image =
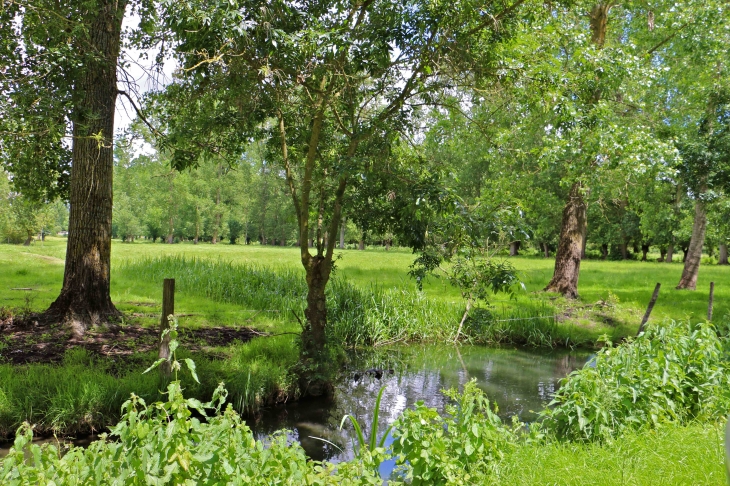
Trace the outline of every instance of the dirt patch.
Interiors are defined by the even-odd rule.
[[[119,358],[132,358],[135,354],[156,350],[159,342],[159,333],[157,329],[131,325],[117,325],[87,332],[83,338],[75,338],[69,329],[59,325],[41,325],[33,321],[21,321],[7,315],[0,315],[0,360],[15,364],[40,363],[56,363],[62,360],[66,350],[78,347],[86,349],[100,356]],[[179,329],[180,333],[178,339],[182,347],[191,351],[201,351],[214,347],[231,345],[234,341],[246,342],[254,337],[266,334],[247,328],[221,327],[207,327],[196,329]]]

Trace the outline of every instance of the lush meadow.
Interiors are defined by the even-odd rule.
[[[585,335],[582,345],[604,333],[616,339],[634,334],[657,281],[663,284],[652,318],[658,322],[666,318],[700,320],[706,317],[710,281],[715,281],[715,318],[721,318],[730,311],[729,267],[706,264],[701,267],[696,291],[681,291],[674,288],[682,272],[682,263],[667,264],[654,262],[586,260],[582,262],[579,285],[580,301],[576,306],[567,305],[562,299],[538,293],[549,282],[553,269],[553,260],[534,256],[510,258],[527,290],[517,292],[512,299],[500,294],[490,300],[493,312],[505,319],[546,315],[563,315],[567,327]],[[124,243],[114,240],[112,254],[112,299],[123,312],[145,314],[159,309],[162,282],[157,278],[165,273],[150,274],[145,262],[167,256],[212,260],[226,264],[244,264],[275,269],[286,276],[303,276],[298,248],[251,245],[178,244],[174,245],[154,244],[144,242]],[[56,296],[62,282],[65,239],[47,238],[46,243],[37,242],[31,247],[0,245],[0,264],[4,268],[0,278],[0,306],[38,310],[45,309]],[[414,257],[409,250],[375,247],[364,250],[337,250],[343,256],[337,262],[336,276],[361,289],[400,290],[415,294],[415,282],[406,275]],[[221,299],[207,298],[203,289],[189,288],[176,299],[176,312],[193,315],[182,318],[182,325],[223,325],[253,323],[263,329],[296,329],[298,325],[294,316],[279,316],[281,309],[265,308],[265,298],[257,307],[249,303],[248,307]],[[431,279],[423,288],[428,301],[464,307],[458,292],[442,279]],[[599,302],[602,312],[590,313],[581,312]],[[31,287],[32,291],[10,290]],[[146,279],[138,271],[147,272]]]
[[[553,261],[533,256],[512,258],[526,287],[511,299],[497,294],[486,311],[476,312],[466,325],[467,343],[594,347],[603,333],[614,343],[634,335],[656,281],[664,284],[651,321],[673,329],[674,335],[640,342],[604,350],[604,363],[571,377],[553,410],[545,412],[544,429],[526,435],[500,423],[477,393],[468,400],[476,415],[469,419],[441,418],[426,410],[412,411],[399,421],[401,429],[420,437],[435,434],[431,449],[423,451],[405,438],[395,451],[416,465],[415,453],[437,458],[416,469],[403,463],[403,473],[415,484],[445,484],[468,480],[457,471],[471,471],[470,480],[485,484],[719,484],[724,478],[720,416],[727,411],[727,396],[719,391],[728,384],[727,345],[713,338],[712,328],[669,324],[670,317],[684,323],[704,321],[710,280],[716,282],[715,323],[726,326],[730,290],[724,287],[726,267],[703,265],[697,292],[673,290],[681,271],[681,264],[583,261],[580,285],[581,299],[575,303],[537,292],[549,281]],[[158,326],[162,277],[176,277],[180,331],[212,326],[247,327],[273,335],[193,353],[181,348],[178,356],[195,360],[199,383],[186,374],[180,375],[185,396],[205,403],[213,398],[218,383],[225,382],[232,411],[245,415],[271,402],[295,399],[301,391],[296,379],[298,317],[302,315],[305,290],[296,248],[232,245],[123,243],[113,242],[112,299],[124,313],[124,325]],[[104,430],[121,418],[121,406],[132,393],[149,404],[165,398],[157,374],[140,374],[155,358],[149,351],[120,362],[97,357],[83,350],[67,351],[61,365],[39,364],[20,366],[0,363],[0,434],[9,438],[23,421],[35,424],[35,433],[69,435]],[[405,250],[372,248],[365,251],[343,250],[329,294],[331,337],[352,346],[374,346],[452,340],[464,306],[457,291],[441,280],[431,280],[420,294],[406,274],[413,255]],[[0,308],[19,314],[43,310],[57,294],[62,279],[65,240],[49,238],[30,247],[0,245]],[[280,439],[228,452],[249,463],[252,481],[256,463],[290,484],[378,483],[376,468],[385,451],[364,451],[355,462],[337,467],[308,463],[301,449]],[[91,460],[115,461],[115,441],[66,456],[68,464],[54,463],[55,474],[40,468],[32,473],[60,479],[81,478]],[[474,423],[488,439],[470,437],[483,448],[475,456],[453,449],[466,440]],[[216,423],[198,433],[216,435],[232,424],[244,439],[251,433],[230,414],[224,427]],[[197,468],[179,469],[177,478],[201,478],[207,469],[202,455]],[[5,463],[5,479],[23,469],[16,456]],[[152,411],[165,408],[148,407],[149,430],[155,431]],[[43,452],[46,466],[53,463],[53,452]],[[199,427],[179,420],[183,431]],[[138,441],[153,440],[137,429]],[[668,362],[663,353],[668,347],[674,350]],[[0,356],[12,350],[0,344]],[[453,428],[455,436],[438,435]],[[474,460],[468,469],[462,463]]]

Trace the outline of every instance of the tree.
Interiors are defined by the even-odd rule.
[[[664,132],[675,143],[680,155],[678,174],[683,186],[682,191],[694,201],[694,217],[682,275],[676,288],[695,290],[699,270],[707,223],[707,205],[725,185],[730,169],[728,154],[730,147],[727,137],[729,92],[727,59],[730,54],[730,6],[725,2],[700,2],[686,1],[675,6],[673,10],[673,22],[676,28],[652,49],[653,61],[666,66],[658,80],[656,94],[658,116],[665,126]]]
[[[53,205],[45,205],[33,199],[25,197],[21,194],[11,190],[8,174],[0,171],[0,239],[10,243],[23,243],[26,247],[31,244],[35,236],[44,231],[51,231],[56,226],[57,212],[57,207]]]
[[[655,68],[646,55],[648,48],[640,40],[647,30],[646,11],[639,5],[607,2],[579,2],[576,8],[558,9],[539,34],[524,38],[521,50],[530,82],[524,82],[519,94],[526,107],[525,125],[539,127],[543,133],[540,147],[523,154],[522,163],[550,179],[559,181],[557,185],[565,197],[553,276],[544,290],[558,292],[570,298],[577,298],[580,264],[586,241],[587,211],[592,192],[609,180],[632,179],[673,155],[667,143],[656,138],[647,113],[645,94],[655,76]],[[525,129],[519,129],[514,136],[519,136]]]
[[[183,75],[163,99],[188,102],[184,110],[166,118],[165,128],[176,155],[173,161],[179,167],[197,163],[202,153],[237,151],[257,132],[268,140],[269,159],[278,162],[296,213],[298,239],[308,287],[305,331],[302,336],[304,357],[315,357],[325,348],[327,315],[325,289],[332,271],[333,254],[348,186],[377,160],[384,160],[396,137],[408,124],[418,105],[426,103],[452,83],[445,75],[456,62],[468,62],[478,57],[487,76],[494,76],[491,64],[500,44],[509,39],[518,12],[527,8],[525,2],[462,3],[413,1],[405,2],[371,1],[294,2],[276,1],[263,8],[256,2],[192,2],[169,4],[168,27],[177,37]],[[208,141],[212,126],[218,143],[214,150]],[[313,237],[313,254],[309,244],[310,233]]]
[[[13,180],[22,194],[48,200],[68,190],[70,205],[69,230],[63,286],[59,296],[44,314],[46,320],[67,322],[78,336],[89,327],[119,315],[110,298],[110,271],[114,112],[117,95],[117,67],[122,35],[122,21],[127,5],[125,0],[94,0],[66,3],[42,0],[28,0],[3,4],[0,16],[3,38],[0,42],[0,64],[3,68],[0,103],[2,139],[0,149],[5,167],[18,178]],[[67,135],[69,124],[72,138],[70,154],[62,140]]]

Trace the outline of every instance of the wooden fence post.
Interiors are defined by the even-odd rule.
[[[160,337],[159,358],[163,358],[166,360],[160,366],[161,373],[164,378],[169,378],[171,370],[170,365],[170,347],[169,349],[170,338],[169,333],[164,334],[164,331],[169,328],[169,323],[168,316],[174,315],[174,305],[175,283],[175,279],[170,279],[166,278],[163,282],[162,313],[160,325]]]
[[[714,290],[714,282],[710,282],[710,288],[709,299],[707,317],[707,321],[710,322],[712,321],[713,310]]]
[[[645,314],[642,320],[638,331],[637,336],[643,332],[645,325],[649,318],[659,294],[661,284],[657,283]]]

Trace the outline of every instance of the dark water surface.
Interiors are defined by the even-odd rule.
[[[498,404],[500,418],[509,421],[515,414],[523,423],[534,420],[537,412],[549,401],[559,385],[559,380],[572,371],[583,366],[591,356],[587,352],[541,351],[517,349],[499,349],[476,346],[410,346],[354,356],[350,365],[335,385],[335,396],[331,399],[310,399],[266,409],[257,419],[248,419],[249,424],[260,439],[280,429],[288,429],[289,439],[299,441],[311,459],[337,461],[353,458],[352,427],[348,422],[341,431],[339,427],[343,416],[349,413],[359,421],[367,440],[377,395],[381,385],[386,387],[381,404],[378,437],[405,410],[420,400],[442,412],[448,400],[440,390],[462,386],[471,379],[475,379],[491,401]],[[370,369],[385,370],[381,378],[364,372]],[[384,464],[382,473],[388,474],[393,465]],[[322,441],[317,438],[325,439],[337,446]]]

